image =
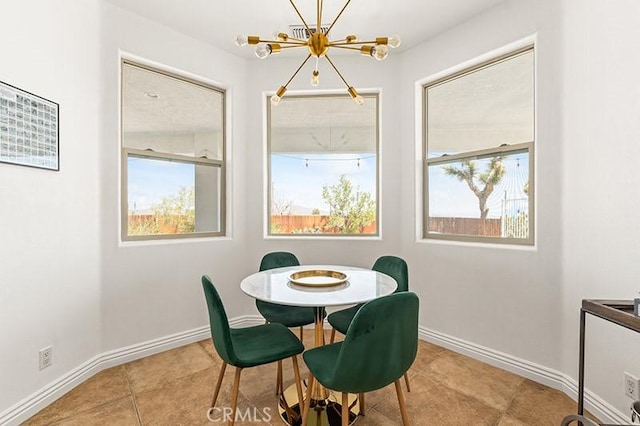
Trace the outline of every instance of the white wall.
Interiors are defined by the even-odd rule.
[[[563,313],[564,317],[563,370],[573,376],[577,376],[578,320],[580,302],[582,298],[605,299],[632,299],[640,290],[640,244],[640,229],[637,224],[640,205],[638,194],[640,142],[640,85],[638,78],[640,43],[640,3],[634,0],[619,0],[615,2],[603,0],[565,0],[563,13],[566,17],[564,34],[564,130],[562,179],[563,209],[561,234],[563,242]],[[640,378],[640,335],[590,316],[587,321],[586,386],[621,411],[629,414],[630,399],[624,397],[622,382],[624,370]]]
[[[60,107],[60,172],[0,164],[0,342],[0,412],[61,376],[93,356],[100,350],[99,226],[98,183],[99,102],[102,81],[99,63],[99,5],[97,0],[62,0],[55,2],[26,0],[2,3],[0,80],[59,103]],[[52,367],[38,371],[38,350],[54,344]]]
[[[402,57],[402,160],[402,164],[415,166],[402,168],[402,251],[410,263],[413,289],[419,292],[421,299],[421,326],[555,369],[559,368],[561,305],[562,285],[560,281],[561,227],[558,219],[561,213],[560,171],[562,167],[560,118],[562,111],[556,95],[561,89],[558,75],[561,71],[560,31],[561,23],[557,1],[508,1],[404,53]],[[535,148],[537,196],[536,201],[537,231],[535,248],[492,247],[464,244],[416,241],[416,214],[421,214],[420,200],[414,202],[421,165],[420,149],[421,135],[417,133],[415,110],[416,82],[536,34],[537,88],[537,123]]]
[[[238,282],[256,267],[246,262],[245,219],[245,174],[244,149],[245,61],[208,45],[104,2],[102,16],[103,33],[102,47],[103,91],[103,142],[100,148],[101,167],[101,230],[102,334],[104,351],[118,348],[199,327],[208,323],[200,280],[201,274],[208,273],[218,286],[230,316],[235,317],[252,311],[251,301],[242,297]],[[230,182],[228,227],[230,237],[219,239],[194,239],[175,242],[119,244],[119,168],[118,101],[119,50],[136,57],[221,84],[228,89],[230,127],[227,154],[230,167],[227,176]]]

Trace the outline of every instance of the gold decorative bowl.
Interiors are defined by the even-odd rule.
[[[325,287],[338,285],[348,281],[348,276],[342,272],[330,270],[306,270],[296,272],[290,275],[289,279],[292,283],[305,286],[318,287]]]

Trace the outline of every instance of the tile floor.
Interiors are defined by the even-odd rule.
[[[205,340],[100,372],[28,420],[24,425],[211,425],[207,413],[221,364],[210,340]],[[494,425],[498,426],[551,425],[557,426],[565,415],[576,412],[576,404],[564,394],[516,375],[421,340],[417,357],[409,373],[411,392],[405,394],[409,416],[413,425]],[[283,425],[277,414],[277,399],[275,395],[276,364],[244,369],[241,378],[238,408],[244,412],[258,410],[258,414],[266,412],[273,414],[270,422],[237,422],[236,425]],[[355,422],[359,426],[400,425],[401,419],[394,384],[386,388],[366,395],[366,415]],[[235,368],[229,367],[226,371],[217,406],[229,406]],[[293,374],[290,360],[283,362],[285,385],[293,383]],[[306,347],[313,347],[313,332],[305,330],[304,342]],[[302,375],[306,378],[307,370],[300,361]]]

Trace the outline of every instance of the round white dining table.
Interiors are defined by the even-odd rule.
[[[314,308],[315,316],[314,326],[316,347],[324,345],[324,332],[323,328],[325,307],[334,306],[359,304],[393,293],[397,287],[396,281],[386,274],[368,269],[348,266],[332,265],[300,265],[300,266],[277,268],[254,273],[241,281],[241,289],[245,294],[262,301],[284,305]],[[326,390],[318,384],[314,389],[313,400],[324,401],[314,406],[325,408],[317,411],[316,416],[310,416],[308,424],[319,425],[327,425],[340,424],[340,404],[330,390]],[[321,281],[301,284],[291,281],[291,274],[308,271],[334,271],[346,274],[346,281],[329,285]],[[280,404],[281,410],[280,415],[286,423],[300,424],[292,413],[292,409],[298,413],[302,405],[298,400],[293,386],[282,394]],[[350,416],[355,420],[359,411],[356,394],[350,397]]]
[[[255,273],[242,280],[241,285],[242,291],[252,297],[267,302],[293,306],[320,307],[347,305],[362,303],[393,293],[397,287],[396,281],[388,275],[368,269],[347,266],[331,265],[303,265],[299,266],[279,268],[267,270]],[[290,281],[290,275],[296,272],[313,270],[342,272],[347,275],[347,280],[341,284],[322,286],[297,284]]]

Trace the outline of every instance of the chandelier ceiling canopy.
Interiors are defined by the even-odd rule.
[[[316,59],[316,64],[311,76],[311,84],[316,87],[319,83],[318,60],[324,57],[347,87],[347,91],[357,104],[361,104],[365,101],[358,93],[354,87],[348,84],[333,62],[329,57],[328,53],[331,48],[344,49],[356,51],[363,55],[372,57],[378,60],[384,60],[388,54],[388,47],[395,48],[399,46],[401,42],[400,38],[396,35],[389,37],[378,37],[373,40],[362,41],[355,35],[349,35],[342,39],[333,40],[329,38],[332,29],[349,4],[351,0],[347,1],[330,25],[322,25],[323,0],[316,0],[316,18],[315,25],[309,25],[299,11],[293,0],[289,0],[302,23],[304,37],[295,37],[283,32],[278,33],[273,40],[263,39],[259,36],[251,36],[237,35],[236,42],[237,46],[254,45],[257,58],[264,59],[273,54],[280,53],[283,49],[306,48],[308,55],[285,84],[281,86],[271,98],[272,105],[277,105],[285,93],[289,84],[312,57]]]

